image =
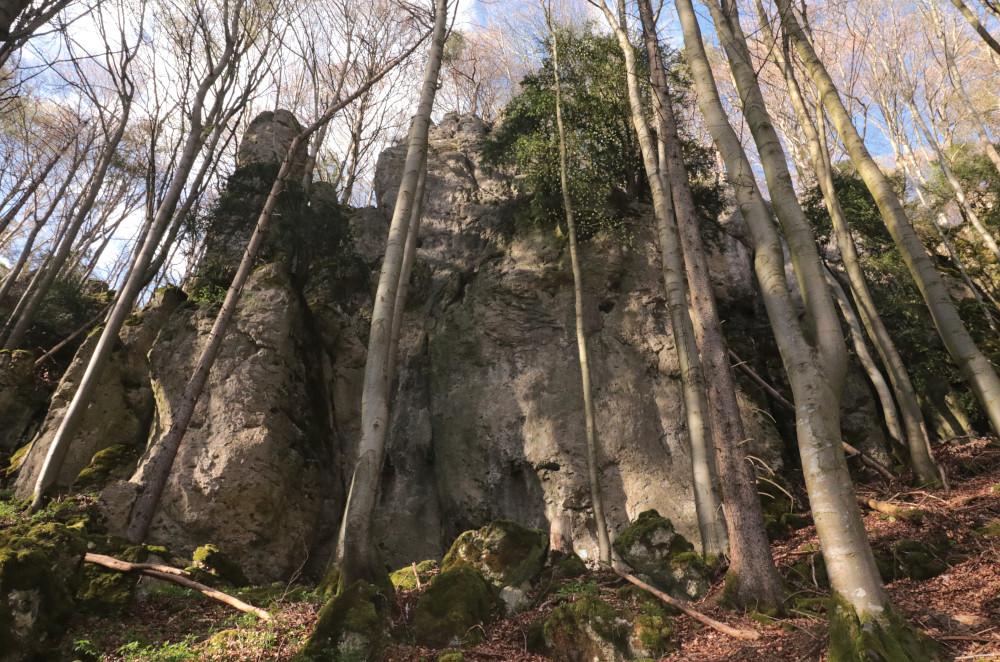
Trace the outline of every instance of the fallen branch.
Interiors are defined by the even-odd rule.
[[[759,639],[761,633],[751,630],[743,630],[734,628],[709,617],[695,610],[683,602],[672,597],[643,582],[636,577],[612,567],[612,569],[616,574],[637,586],[650,592],[668,604],[674,607],[701,623],[732,637],[745,640],[754,640]]]
[[[271,620],[271,615],[266,611],[244,602],[235,597],[222,592],[187,578],[186,571],[171,567],[158,564],[131,563],[100,554],[86,553],[84,561],[122,572],[138,572],[144,575],[177,584],[184,587],[199,591],[205,595],[230,605],[245,612],[251,613],[264,620]]]
[[[416,586],[418,589],[422,586],[417,567],[415,562],[412,562],[412,568],[415,578],[416,582]]]
[[[888,502],[867,498],[859,495],[857,498],[860,504],[887,515],[917,523],[921,523],[926,515],[926,511],[906,504],[895,504]]]
[[[859,457],[863,464],[873,469],[889,482],[893,481],[896,477],[886,467],[858,449],[852,446],[846,442],[842,442],[843,448],[845,452],[852,456]]]

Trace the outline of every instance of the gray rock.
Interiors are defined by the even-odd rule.
[[[613,547],[623,561],[639,573],[648,577],[654,585],[680,599],[698,599],[706,594],[708,586],[704,564],[693,550],[693,546],[682,536],[676,533],[670,520],[662,517],[653,509],[639,515],[635,522],[615,539]]]
[[[526,590],[522,588],[508,586],[501,589],[499,595],[500,599],[505,605],[508,614],[517,614],[527,610],[530,606],[530,601]]]
[[[22,438],[39,409],[47,403],[50,392],[40,384],[34,373],[33,365],[35,357],[31,352],[22,350],[0,351],[0,452],[11,452],[22,443]]]

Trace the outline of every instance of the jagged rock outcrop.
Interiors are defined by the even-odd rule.
[[[9,453],[16,448],[24,431],[29,425],[39,407],[46,403],[50,394],[40,383],[34,372],[34,356],[31,352],[22,350],[2,350],[0,354],[0,453]]]
[[[477,143],[489,128],[478,118],[448,115],[431,131],[424,217],[403,327],[376,526],[386,561],[394,567],[441,556],[460,533],[502,518],[547,531],[551,518],[567,516],[578,553],[594,557],[597,546],[591,522],[571,277],[565,240],[526,221],[516,178],[483,165]],[[323,244],[325,234],[281,234],[292,215],[278,217],[273,232],[288,242],[270,253],[251,277],[179,453],[149,537],[183,556],[210,542],[239,563],[252,583],[287,579],[295,570],[320,571],[330,554],[355,457],[372,296],[406,147],[399,145],[382,153],[375,181],[378,206],[352,213],[350,251]],[[688,539],[698,540],[678,365],[664,297],[649,207],[638,204],[623,221],[633,240],[627,245],[609,233],[598,234],[581,246],[586,316],[600,445],[600,473],[612,535],[621,531],[644,510],[657,509]],[[94,406],[59,484],[68,485],[100,449],[124,442],[150,449],[165,432],[216,314],[211,297],[200,297],[156,318],[145,312],[140,325],[122,335],[124,351],[107,371],[101,398],[114,398],[114,407]],[[736,217],[727,220],[712,262],[729,333],[766,335],[753,289],[749,256]],[[254,120],[240,150],[240,165],[273,166],[296,131],[293,117],[281,111]],[[753,455],[780,469],[784,445],[769,416],[767,400],[751,386],[740,393]],[[135,478],[105,487],[101,500],[110,529],[122,531],[139,485]],[[39,439],[57,423],[77,376],[76,367],[65,375]],[[252,200],[229,208],[246,214],[234,227],[250,228],[259,211]],[[242,229],[231,235],[218,234],[216,256],[225,255]],[[328,186],[315,185],[309,209],[332,196]],[[34,458],[20,471],[19,490],[33,483]],[[302,259],[294,242],[304,242],[311,259]],[[762,371],[767,362],[740,349]],[[746,349],[769,346],[766,339],[744,345]]]
[[[157,292],[143,313],[129,320],[121,332],[119,345],[115,348],[89,406],[72,441],[55,484],[63,488],[70,486],[97,453],[114,446],[141,448],[147,437],[154,410],[153,392],[150,386],[148,353],[164,323],[185,298],[182,292],[172,288],[166,288]],[[100,337],[100,333],[92,333],[81,346],[55,392],[47,414],[20,465],[15,483],[15,493],[22,499],[31,494],[51,443],[65,415]]]

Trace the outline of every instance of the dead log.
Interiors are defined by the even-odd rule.
[[[908,504],[897,504],[864,497],[859,495],[858,502],[862,505],[884,514],[916,523],[921,523],[926,515],[926,511]]]
[[[753,630],[743,630],[734,628],[709,617],[695,610],[683,602],[664,593],[629,574],[612,567],[612,569],[617,575],[639,587],[648,591],[670,605],[681,611],[697,621],[718,631],[738,639],[749,640],[759,639],[760,633]]]
[[[190,574],[183,570],[159,564],[137,563],[126,562],[109,556],[92,553],[86,553],[84,561],[122,572],[137,572],[141,574],[177,584],[186,588],[196,590],[211,598],[218,600],[245,612],[251,613],[264,620],[271,620],[271,615],[266,611],[244,602],[237,598],[192,580],[184,575]]]

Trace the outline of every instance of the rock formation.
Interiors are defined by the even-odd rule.
[[[564,239],[527,221],[517,178],[484,166],[477,145],[489,127],[476,118],[449,115],[431,132],[425,212],[403,329],[377,526],[386,561],[395,567],[442,555],[460,533],[503,518],[546,531],[552,518],[568,517],[576,550],[593,558],[597,543],[589,524],[590,507],[568,253]],[[343,233],[333,215],[305,245],[272,251],[251,278],[179,454],[149,538],[183,555],[209,542],[239,562],[253,583],[285,579],[301,568],[317,572],[329,557],[354,460],[372,292],[406,148],[397,145],[381,155],[376,176],[377,207],[355,210],[350,218],[350,250],[322,244],[322,232]],[[636,204],[625,220],[632,242],[602,232],[582,246],[585,300],[600,445],[600,473],[611,533],[620,532],[642,512],[655,508],[689,539],[698,540],[678,369],[648,208]],[[59,481],[68,486],[100,450],[119,443],[148,448],[163,435],[217,310],[213,301],[155,302],[123,334],[121,351],[106,372],[106,382]],[[752,285],[749,250],[741,241],[738,219],[729,219],[711,262],[728,331],[740,336],[741,349],[761,372],[775,363]],[[275,163],[294,134],[294,117],[281,111],[254,120],[240,150],[241,166]],[[771,421],[767,399],[747,384],[741,395],[754,455],[776,470],[781,464],[785,445]],[[57,423],[90,345],[85,343],[59,388],[47,418],[23,462],[17,484],[20,494],[30,490],[49,432]],[[101,500],[110,528],[122,530],[138,485],[120,481],[104,488]],[[855,397],[853,429],[865,437],[879,426],[871,397],[862,386]],[[331,192],[318,184],[312,188],[313,204]],[[258,210],[246,204],[246,223],[252,224]]]

